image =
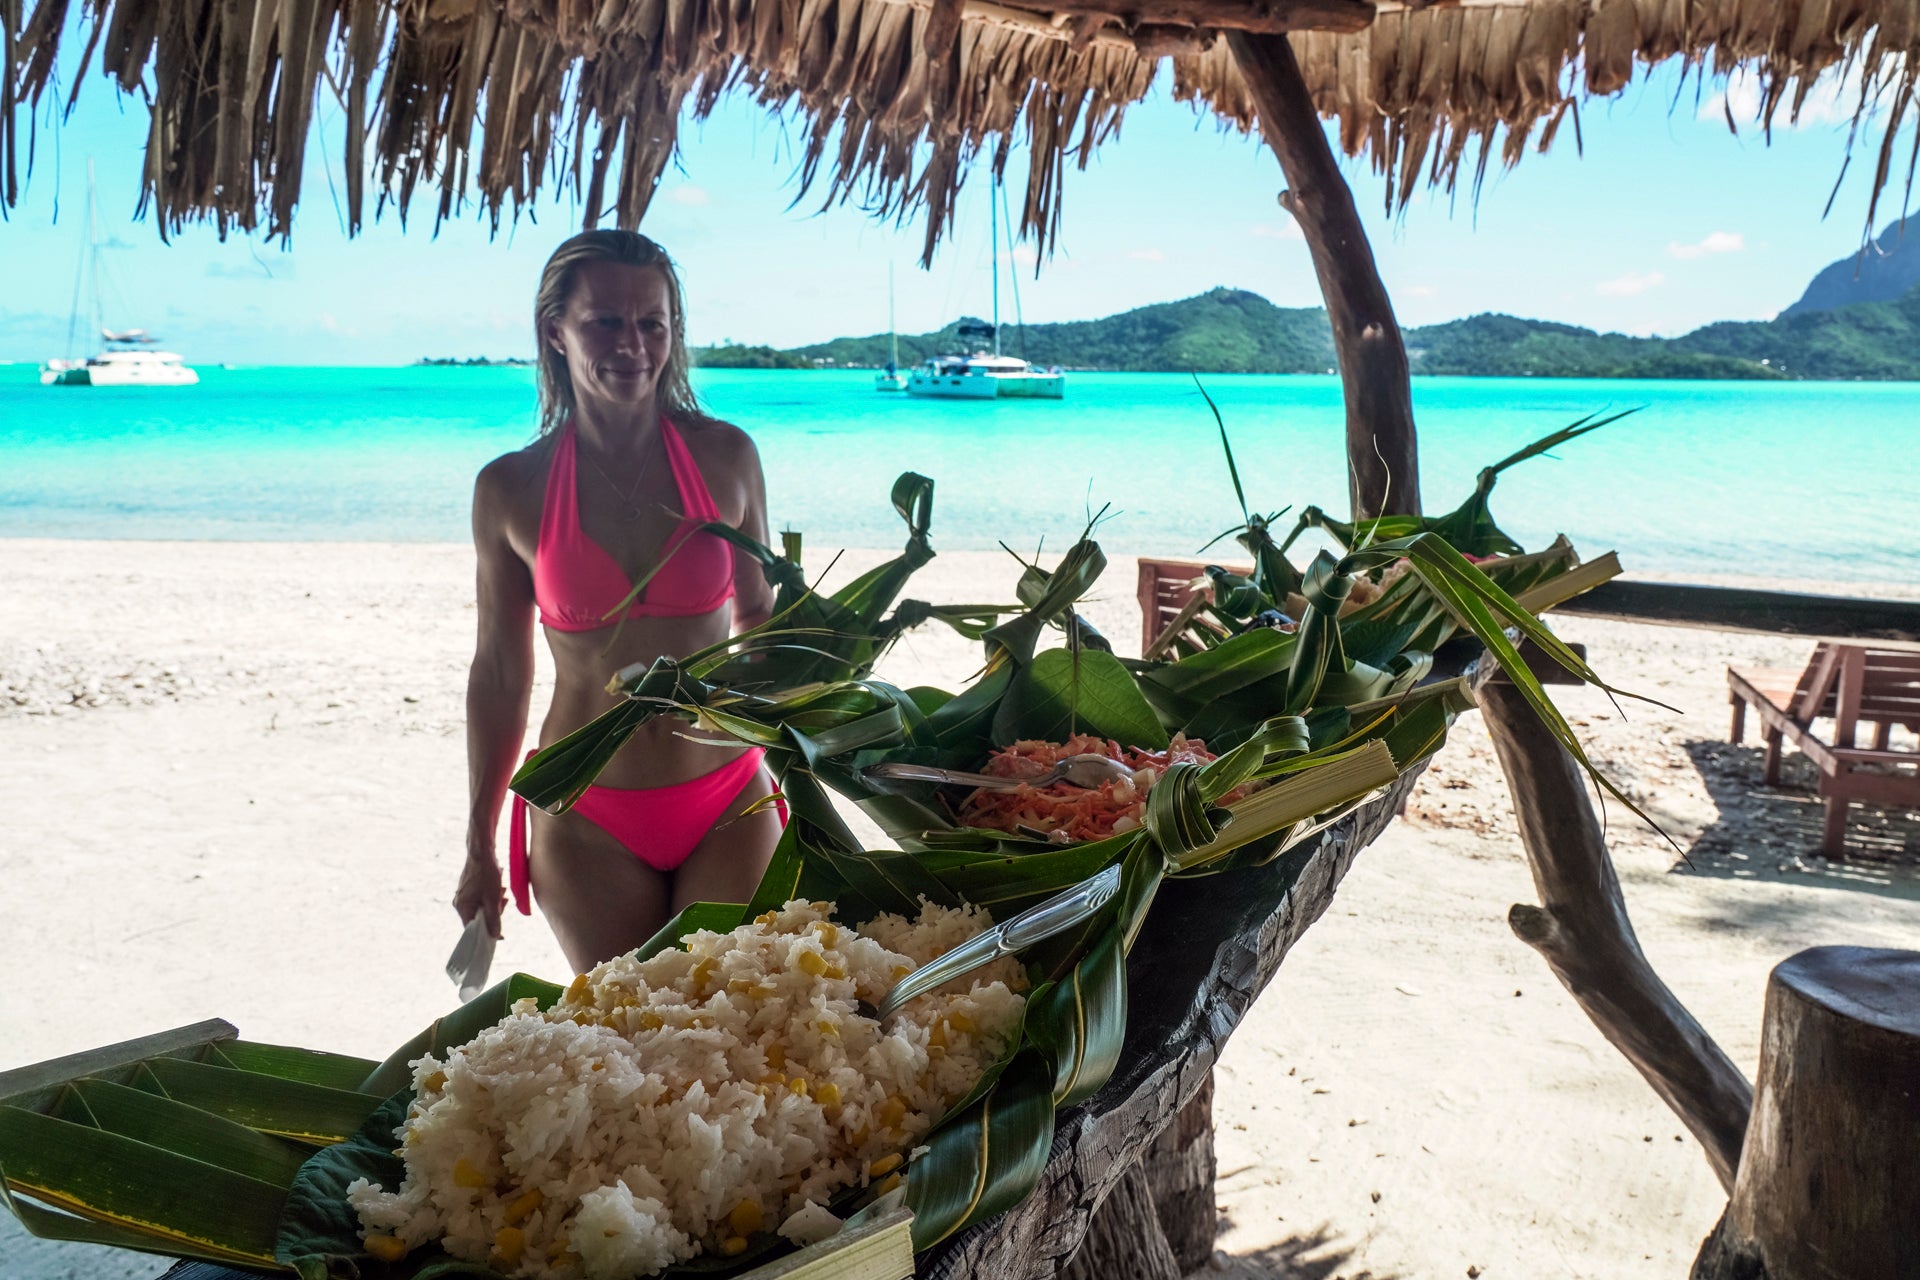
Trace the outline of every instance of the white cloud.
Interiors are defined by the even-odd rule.
[[[1818,77],[1801,105],[1796,119],[1791,119],[1793,87],[1789,89],[1776,111],[1774,126],[1784,128],[1801,128],[1850,122],[1860,98],[1859,71],[1856,67],[1845,76],[1826,74]],[[1764,96],[1761,77],[1744,68],[1730,76],[1724,88],[1703,101],[1698,112],[1698,119],[1724,122],[1729,113],[1738,125],[1758,123]]]
[[[1130,260],[1156,263],[1165,261],[1165,255],[1162,250],[1155,248],[1131,250],[1127,255]]]
[[[1296,222],[1289,220],[1282,224],[1255,224],[1249,228],[1249,234],[1257,239],[1304,241],[1304,234]]]
[[[685,184],[674,187],[667,196],[672,203],[688,207],[705,207],[712,203],[711,194],[704,188],[694,184]]]
[[[1711,255],[1744,251],[1746,247],[1743,234],[1736,232],[1714,231],[1698,242],[1690,244],[1671,242],[1668,247],[1668,255],[1681,260],[1692,260]]]
[[[1397,291],[1409,297],[1424,298],[1431,298],[1437,296],[1439,291],[1435,287],[1426,285],[1413,285]]]
[[[1637,296],[1663,284],[1666,280],[1662,273],[1656,271],[1643,273],[1631,273],[1597,285],[1595,291],[1602,296],[1613,297]]]

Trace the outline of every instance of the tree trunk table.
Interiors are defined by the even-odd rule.
[[[1224,1044],[1299,938],[1324,913],[1356,856],[1388,826],[1422,770],[1414,768],[1390,789],[1326,831],[1263,867],[1164,884],[1128,960],[1129,1011],[1126,1041],[1115,1074],[1096,1096],[1059,1116],[1046,1171],[1031,1197],[1010,1212],[970,1228],[920,1255],[918,1280],[1042,1280],[1067,1268],[1111,1192],[1117,1212],[1101,1215],[1090,1250],[1128,1263],[1120,1272],[1105,1267],[1105,1277],[1152,1280],[1181,1274],[1170,1265],[1172,1250],[1152,1208],[1150,1168],[1142,1172],[1141,1159],[1206,1083]],[[1210,1179],[1203,1203],[1210,1224],[1214,1206]]]

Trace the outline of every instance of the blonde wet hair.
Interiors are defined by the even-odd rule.
[[[571,237],[557,247],[543,268],[535,300],[540,431],[544,437],[562,428],[575,411],[575,394],[565,355],[547,340],[547,322],[563,313],[575,289],[579,268],[590,263],[604,262],[657,269],[666,281],[671,308],[669,354],[656,384],[656,400],[661,411],[678,424],[705,419],[691,386],[689,372],[691,361],[685,339],[683,288],[673,260],[658,243],[636,232],[623,230],[591,230]]]

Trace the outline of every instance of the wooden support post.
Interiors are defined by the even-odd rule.
[[[1408,361],[1402,335],[1358,215],[1286,35],[1228,31],[1225,36],[1256,108],[1264,137],[1277,156],[1289,187],[1280,200],[1298,223],[1307,241],[1328,311],[1344,388],[1351,505],[1355,519],[1384,514],[1419,514],[1419,480]]]
[[[1628,1059],[1697,1138],[1722,1185],[1732,1190],[1753,1095],[1744,1076],[1655,973],[1639,947],[1580,768],[1511,683],[1494,674],[1478,687],[1480,707],[1508,783],[1522,840],[1542,905],[1515,904],[1508,915],[1514,933],[1536,950],[1599,1030]]]
[[[1142,1165],[1136,1162],[1118,1181],[1095,1212],[1084,1239],[1068,1265],[1059,1272],[1059,1280],[1178,1280],[1185,1274],[1158,1224],[1156,1208]]]
[[[1768,986],[1756,1104],[1729,1207],[1695,1263],[1693,1280],[1892,1280],[1920,1275],[1920,1060],[1920,952],[1821,946],[1800,953],[1775,967]]]
[[[1144,1154],[1141,1163],[1160,1227],[1182,1274],[1191,1274],[1206,1265],[1211,1259],[1218,1228],[1215,1188],[1216,1165],[1212,1112],[1214,1080],[1210,1073],[1197,1091]]]

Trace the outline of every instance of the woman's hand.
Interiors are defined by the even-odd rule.
[[[469,922],[477,912],[484,915],[491,936],[497,940],[503,938],[502,921],[506,896],[498,860],[490,850],[470,849],[462,869],[453,904],[463,923]]]

